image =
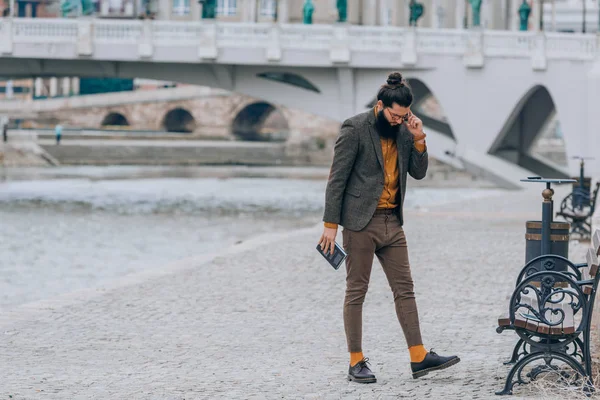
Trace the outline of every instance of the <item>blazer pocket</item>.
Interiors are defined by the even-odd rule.
[[[347,188],[346,193],[354,197],[360,197],[361,194],[359,190],[353,189],[348,189]]]

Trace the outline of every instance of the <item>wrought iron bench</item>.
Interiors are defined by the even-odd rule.
[[[579,177],[575,179],[572,192],[564,198],[556,215],[562,217],[571,224],[571,234],[579,235],[579,238],[586,240],[591,238],[591,219],[594,213],[600,186],[600,182],[597,182],[593,195],[591,191],[591,177],[585,177],[585,160],[595,158],[576,156],[571,158],[580,160],[580,172]]]
[[[497,332],[501,333],[506,330],[514,330],[519,337],[511,358],[506,364],[514,364],[506,379],[504,389],[495,394],[502,395],[512,394],[514,384],[526,384],[546,373],[554,373],[563,381],[580,385],[589,393],[594,390],[591,375],[590,332],[594,301],[600,278],[598,260],[600,253],[600,230],[597,230],[592,239],[592,246],[587,252],[586,263],[575,264],[563,257],[550,254],[540,256],[527,263],[518,276],[516,287],[511,297],[507,313],[499,317]],[[571,372],[552,364],[554,360],[569,366]],[[533,367],[533,363],[543,361],[541,365]],[[528,365],[532,368],[528,373],[524,371]]]
[[[593,193],[576,187],[569,195],[565,197],[561,203],[560,208],[556,215],[561,217],[571,224],[571,234],[577,234],[583,239],[587,239],[591,237],[591,219],[594,213],[600,187],[600,182],[597,183]]]

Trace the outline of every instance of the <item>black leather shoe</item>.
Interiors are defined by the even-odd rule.
[[[376,383],[376,377],[372,372],[367,365],[368,363],[368,358],[365,358],[359,362],[354,366],[349,366],[348,379],[350,381],[354,381],[360,383]]]
[[[456,356],[452,356],[448,357],[440,356],[434,352],[430,350],[422,362],[417,363],[411,362],[411,366],[412,374],[414,379],[424,376],[433,371],[445,369],[456,364],[460,362],[460,358]]]

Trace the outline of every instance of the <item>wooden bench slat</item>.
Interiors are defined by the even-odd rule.
[[[595,252],[595,250],[590,248],[587,253],[586,256],[586,260],[588,265],[589,273],[589,278],[587,279],[595,278],[596,274],[598,273],[599,267],[599,262],[598,257]]]
[[[544,334],[549,334],[550,332],[550,328],[547,324],[541,323],[539,323],[537,332]]]
[[[498,326],[501,327],[505,327],[510,326],[510,318],[508,310],[498,317]]]

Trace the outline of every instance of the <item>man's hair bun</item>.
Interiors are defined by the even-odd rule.
[[[398,72],[394,72],[390,74],[389,75],[387,79],[387,84],[390,85],[402,85],[403,81],[403,78],[401,73]]]

